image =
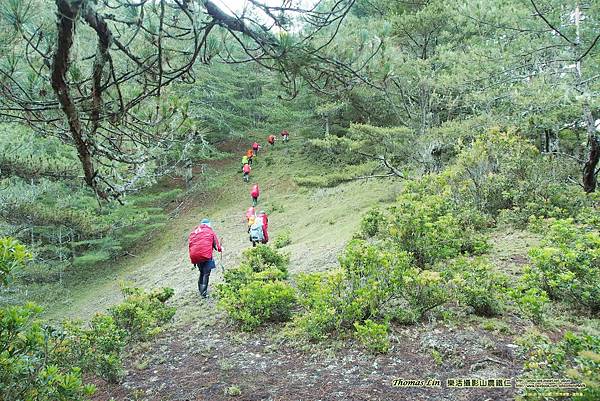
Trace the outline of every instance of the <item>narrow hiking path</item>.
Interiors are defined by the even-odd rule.
[[[298,154],[300,144],[292,142],[287,145],[261,151],[253,166],[250,183],[243,183],[239,167],[238,155],[246,144],[237,145],[235,155],[218,163],[210,172],[212,181],[206,181],[207,190],[200,189],[199,194],[185,198],[186,207],[148,242],[135,250],[135,256],[116,262],[114,266],[107,266],[109,274],[101,274],[72,288],[72,298],[66,303],[51,309],[46,317],[53,319],[68,317],[85,319],[121,301],[119,284],[124,281],[143,288],[168,286],[175,290],[174,304],[178,307],[177,320],[186,320],[186,307],[194,309],[199,301],[197,290],[197,271],[189,263],[187,236],[203,217],[211,218],[215,230],[223,244],[223,265],[227,268],[237,265],[243,250],[251,246],[247,237],[244,214],[252,202],[249,193],[252,183],[258,182],[262,188],[257,210],[265,209],[269,215],[269,232],[272,242],[282,231],[290,232],[292,243],[282,249],[291,255],[290,273],[325,270],[337,265],[337,255],[356,229],[362,213],[381,200],[390,200],[389,194],[400,189],[399,183],[390,187],[390,182],[355,182],[328,189],[312,189],[300,188],[292,181],[292,172],[300,170],[304,162]],[[222,279],[221,266],[210,277],[209,293]],[[202,187],[204,182],[201,176],[197,185]]]

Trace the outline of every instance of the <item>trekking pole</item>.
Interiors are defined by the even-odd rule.
[[[223,277],[225,273],[225,271],[223,263],[223,254],[224,253],[220,252],[220,263],[222,271]]]

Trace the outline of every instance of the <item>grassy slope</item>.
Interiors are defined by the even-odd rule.
[[[207,192],[204,181],[196,182],[195,194],[187,199],[185,210],[170,221],[167,226],[150,241],[133,252],[136,256],[118,262],[114,265],[98,266],[95,275],[70,288],[68,302],[55,304],[48,308],[48,317],[52,319],[67,317],[89,318],[95,311],[101,311],[120,301],[119,282],[125,281],[144,287],[169,286],[176,290],[176,302],[180,308],[178,316],[185,319],[188,312],[181,306],[188,305],[193,309],[197,298],[197,272],[191,269],[187,252],[187,235],[204,216],[211,218],[215,229],[224,244],[224,267],[236,266],[243,249],[249,246],[243,218],[246,209],[251,203],[249,192],[251,184],[242,183],[236,157],[212,170],[213,177]],[[291,231],[292,244],[283,249],[291,254],[291,272],[322,270],[336,265],[336,255],[357,228],[361,214],[378,201],[388,199],[391,192],[399,191],[400,183],[388,181],[355,182],[328,189],[314,189],[298,188],[292,180],[292,173],[309,168],[297,151],[300,144],[292,141],[287,148],[267,149],[259,156],[252,173],[252,181],[259,182],[262,191],[258,206],[269,213],[270,234],[273,239],[284,230]],[[221,278],[220,269],[211,275],[211,289]],[[266,165],[266,158],[270,159],[270,166]]]

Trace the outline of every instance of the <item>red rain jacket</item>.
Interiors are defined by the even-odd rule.
[[[249,174],[251,170],[251,169],[249,165],[250,164],[244,164],[243,169],[243,173],[247,173]]]
[[[255,215],[255,208],[250,206],[246,212],[246,219],[249,219],[250,217]]]
[[[260,192],[258,184],[256,184],[252,187],[251,192],[251,197],[256,198],[258,198],[260,194]]]
[[[190,233],[188,238],[190,259],[192,264],[198,264],[212,259],[213,255],[213,248],[220,252],[222,251],[221,246],[216,235],[212,229],[212,228],[206,225],[201,225],[196,227],[194,231]]]
[[[281,136],[284,137],[289,135],[288,131],[287,130],[283,130],[281,133]]]
[[[263,243],[267,243],[269,239],[268,234],[268,216],[265,214],[260,214],[262,215],[258,215],[257,218],[261,218],[263,219],[263,223],[262,228],[263,229],[264,241]]]
[[[252,145],[252,149],[255,150],[255,151],[259,149],[259,144],[256,142],[255,141]]]

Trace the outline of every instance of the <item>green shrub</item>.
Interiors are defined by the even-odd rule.
[[[36,317],[41,312],[41,308],[30,303],[23,306],[0,308],[0,399],[7,400],[49,401],[53,400],[70,401],[79,401],[88,400],[95,390],[94,386],[83,384],[81,369],[75,365],[59,365],[62,340],[60,332],[50,326],[42,324]]]
[[[475,315],[491,317],[502,313],[502,298],[506,292],[508,277],[496,271],[488,261],[482,258],[470,259],[464,257],[460,257],[450,263],[448,269],[457,284],[457,296],[467,305],[473,308]]]
[[[360,228],[360,232],[364,238],[370,238],[375,236],[379,233],[380,229],[385,222],[385,217],[379,208],[373,208],[367,212],[361,221]]]
[[[22,244],[10,237],[2,237],[0,240],[0,287],[8,284],[11,273],[17,268],[23,267],[27,260],[31,259],[31,255]]]
[[[301,273],[295,278],[298,289],[298,302],[302,308],[302,313],[294,316],[293,326],[297,328],[310,340],[318,341],[326,339],[329,335],[342,329],[342,325],[347,325],[352,318],[345,310],[346,304],[345,294],[341,291],[344,284],[344,272],[340,269],[319,273]]]
[[[388,334],[389,327],[387,323],[380,324],[376,323],[369,319],[367,319],[363,323],[355,322],[354,325],[356,331],[356,335],[361,342],[366,348],[375,353],[386,353],[389,351],[390,345]]]
[[[289,256],[281,253],[266,245],[259,245],[243,252],[244,259],[238,267],[225,271],[224,282],[219,284],[216,291],[220,306],[227,312],[230,317],[239,322],[243,330],[250,331],[267,322],[282,322],[290,319],[292,307],[295,303],[295,291],[289,284],[283,281],[287,278],[287,269],[289,262]]]
[[[443,280],[439,272],[428,270],[424,270],[417,268],[411,268],[404,274],[401,298],[405,303],[398,306],[399,310],[395,311],[393,318],[403,323],[411,323],[419,320],[429,311],[449,301],[451,297],[451,283]]]
[[[291,233],[288,231],[284,231],[277,236],[273,242],[275,249],[279,249],[289,245],[292,243],[291,237]]]
[[[243,252],[243,260],[242,264],[246,264],[255,272],[259,272],[273,267],[278,269],[287,274],[287,270],[289,263],[289,255],[281,253],[267,245],[260,244],[255,247],[249,248]]]
[[[534,248],[530,251],[531,267],[527,276],[531,286],[543,289],[552,299],[564,301],[577,308],[581,308],[597,316],[600,312],[600,233],[597,229],[585,225],[575,224],[571,218],[563,220],[550,220],[546,226],[543,246]]]
[[[449,285],[441,279],[439,273],[410,266],[413,258],[407,253],[402,251],[389,251],[376,244],[369,244],[362,240],[353,240],[347,246],[339,259],[341,268],[333,271],[324,273],[302,274],[297,277],[298,293],[298,300],[303,312],[294,318],[294,325],[302,331],[310,340],[322,340],[333,334],[344,332],[352,328],[355,323],[361,324],[368,319],[384,319],[391,318],[404,321],[416,321],[428,311],[446,302],[449,296]]]
[[[82,322],[76,321],[68,321],[63,323],[65,341],[62,346],[64,350],[63,363],[81,367],[84,371],[93,373],[109,382],[117,382],[123,375],[122,362],[122,352],[126,342],[127,333],[116,325],[112,316],[101,314],[96,314],[89,323],[88,327],[84,327]]]
[[[516,288],[512,288],[508,290],[508,293],[523,315],[528,318],[533,322],[537,324],[543,322],[546,311],[548,307],[549,299],[545,291],[538,288],[528,286],[527,282],[520,280]]]
[[[223,296],[222,292],[219,301],[220,305],[228,312],[229,316],[240,323],[243,330],[247,331],[251,331],[266,322],[283,322],[291,319],[291,309],[295,302],[295,293],[292,287],[288,283],[277,280],[264,282],[258,281],[253,281],[241,287],[234,293],[229,293],[230,296]]]
[[[109,313],[114,319],[116,326],[126,331],[131,338],[144,340],[161,332],[161,326],[172,319],[175,313],[175,308],[166,305],[165,302],[173,296],[174,292],[172,288],[162,288],[147,292],[139,288],[133,288],[122,286],[121,290],[124,297],[124,302],[109,309]]]
[[[546,336],[533,336],[521,342],[528,356],[524,364],[524,373],[523,378],[530,379],[568,379],[585,384],[585,388],[576,389],[583,395],[573,397],[574,400],[591,401],[600,399],[600,336],[586,333],[578,334],[566,332],[561,340],[555,343],[551,342]],[[528,389],[526,396],[537,397],[543,396],[543,392]],[[548,399],[556,399],[551,397]]]
[[[380,236],[392,242],[394,246],[413,255],[418,266],[423,267],[444,259],[453,258],[461,254],[479,254],[487,250],[487,243],[485,237],[477,232],[477,228],[473,223],[478,219],[469,217],[464,210],[462,215],[454,212],[447,196],[437,195],[426,196],[414,191],[411,185],[406,190],[399,198],[397,204],[391,208],[386,231],[380,233]]]

